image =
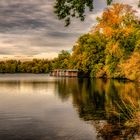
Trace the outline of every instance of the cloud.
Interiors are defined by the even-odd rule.
[[[101,15],[102,12],[106,5],[104,0],[95,0],[94,2],[95,8],[93,12],[87,12],[87,16],[85,22],[80,22],[79,19],[74,19],[69,27],[64,27],[64,21],[59,21],[54,13],[53,5],[55,0],[23,0],[25,1],[19,0],[1,0],[0,3],[0,56],[7,55],[20,55],[41,56],[41,55],[45,57],[45,54],[50,57],[51,57],[48,53],[53,55],[64,49],[68,50],[72,49],[72,47],[79,36],[84,33],[88,32],[93,24],[96,24],[96,16]],[[136,9],[138,1],[136,0],[128,0],[127,3],[131,3]],[[118,2],[126,2],[125,0],[115,0]]]

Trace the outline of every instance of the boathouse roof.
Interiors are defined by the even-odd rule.
[[[78,72],[78,69],[55,69],[53,70],[51,71],[67,71]]]

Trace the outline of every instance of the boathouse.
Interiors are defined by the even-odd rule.
[[[76,69],[56,69],[52,71],[51,71],[50,75],[53,76],[67,77],[78,77],[78,70]]]

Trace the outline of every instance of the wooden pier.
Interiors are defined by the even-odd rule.
[[[65,77],[78,77],[78,70],[76,69],[56,69],[50,72],[50,76],[54,76]]]

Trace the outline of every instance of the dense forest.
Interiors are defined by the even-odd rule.
[[[90,32],[81,36],[73,47],[72,54],[64,50],[60,52],[57,58],[55,58],[52,60],[39,60],[35,59],[31,61],[22,62],[14,60],[2,61],[0,63],[0,72],[3,73],[47,73],[51,70],[56,69],[66,69],[71,68],[77,69],[84,75],[92,77],[120,78],[126,78],[132,80],[140,80],[140,23],[140,19],[136,15],[136,11],[132,9],[132,7],[128,5],[122,4],[117,3],[105,9],[101,17],[97,17],[97,22],[96,26],[94,26]]]

